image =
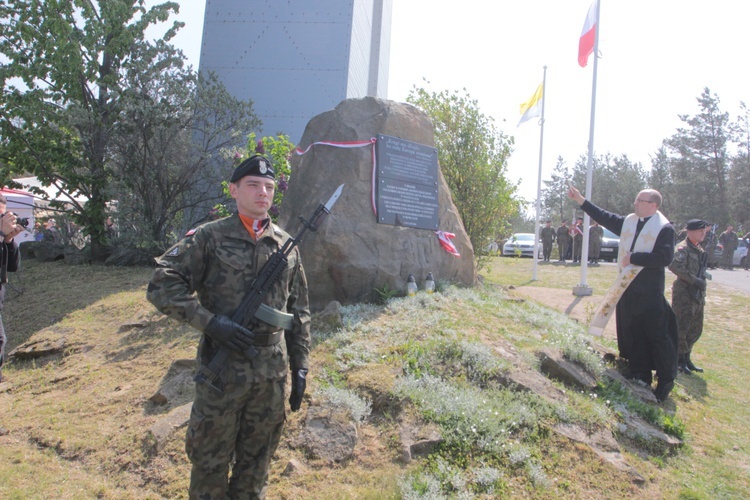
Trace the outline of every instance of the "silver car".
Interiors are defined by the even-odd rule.
[[[514,233],[503,246],[502,253],[503,256],[516,256],[529,257],[533,258],[534,246],[534,241],[535,237],[533,233]],[[538,258],[543,258],[543,247],[541,241],[538,244]]]

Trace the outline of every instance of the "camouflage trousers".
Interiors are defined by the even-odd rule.
[[[192,464],[189,498],[202,500],[215,499],[264,499],[266,494],[269,464],[279,442],[285,419],[285,377],[261,381],[235,382],[225,383],[224,395],[218,395],[205,384],[196,384],[196,393],[186,437],[186,451]],[[229,468],[233,457],[232,475],[228,481]]]
[[[686,287],[673,287],[672,308],[676,316],[678,328],[678,355],[681,356],[690,354],[693,346],[701,336],[703,328],[705,300],[697,301],[691,297],[690,292]]]

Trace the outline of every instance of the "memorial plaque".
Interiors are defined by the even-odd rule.
[[[393,137],[379,134],[376,145],[377,164],[376,175],[376,202],[378,223],[434,230],[438,230],[438,169],[437,152],[435,148]]]

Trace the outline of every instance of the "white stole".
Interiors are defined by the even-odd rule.
[[[622,268],[620,264],[632,245],[634,252],[652,252],[657,238],[662,228],[669,224],[668,219],[658,210],[644,225],[633,246],[633,242],[639,217],[634,214],[628,215],[623,223],[620,238],[618,257],[618,267],[620,274],[601,302],[589,326],[589,331],[592,335],[601,336],[610,318],[614,313],[617,303],[625,291],[639,273],[644,267],[632,264]]]

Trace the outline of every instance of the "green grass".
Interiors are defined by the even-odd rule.
[[[516,364],[535,367],[534,350],[553,345],[596,371],[584,326],[533,300],[516,301],[508,287],[553,288],[567,294],[580,280],[580,266],[539,265],[539,280],[532,282],[530,259],[494,258],[484,272],[486,287],[470,291],[441,285],[441,293],[387,300],[385,305],[353,305],[344,307],[344,328],[315,332],[309,391],[314,400],[356,416],[359,440],[353,459],[335,466],[306,456],[294,443],[304,423],[304,411],[289,415],[286,432],[271,468],[270,498],[446,498],[463,496],[479,498],[744,498],[750,493],[750,439],[746,430],[750,415],[746,387],[749,347],[746,338],[750,301],[747,295],[710,283],[705,332],[692,358],[707,370],[703,375],[682,376],[665,408],[641,404],[610,386],[589,393],[568,390],[568,402],[557,404],[505,388],[499,381],[512,365],[498,352],[513,348]],[[10,275],[14,286],[24,285],[22,295],[9,289],[3,317],[12,349],[26,340],[62,336],[67,340],[65,354],[32,362],[12,362],[4,371],[13,388],[0,394],[0,425],[10,431],[0,438],[0,498],[185,498],[189,471],[181,429],[158,454],[149,445],[145,431],[166,411],[147,402],[173,359],[193,357],[198,336],[194,331],[155,313],[148,327],[120,331],[120,325],[153,310],[145,300],[145,286],[152,271],[27,261],[20,275]],[[685,446],[674,456],[657,455],[623,439],[621,446],[628,461],[648,481],[636,486],[628,475],[604,464],[592,452],[549,431],[556,422],[577,422],[584,426],[616,429],[625,409],[656,422],[667,431],[685,438]],[[429,457],[404,464],[400,461],[399,424],[429,422],[440,428],[446,442]],[[589,267],[588,282],[596,295],[604,293],[614,278],[614,266]],[[305,463],[305,469],[291,476],[282,474],[291,457]]]

